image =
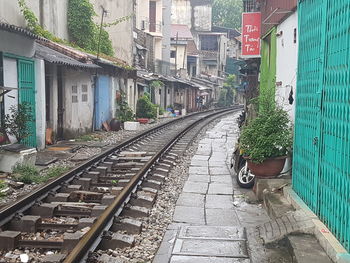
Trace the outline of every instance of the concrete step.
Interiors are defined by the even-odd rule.
[[[283,193],[279,191],[277,192],[273,192],[266,190],[263,193],[263,202],[268,214],[270,218],[274,219],[282,216],[287,213],[291,211],[294,211],[294,208],[292,206],[288,201],[283,195]]]
[[[302,234],[298,235],[291,235],[287,236],[287,246],[293,258],[293,262],[300,263],[308,263],[312,262],[319,263],[332,263],[332,262],[324,250],[313,235]]]

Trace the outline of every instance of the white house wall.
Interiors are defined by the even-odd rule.
[[[0,51],[10,53],[16,55],[30,58],[34,56],[35,50],[35,43],[33,39],[30,39],[17,34],[12,33],[5,31],[0,30]]]
[[[44,149],[45,147],[45,142],[46,120],[46,113],[45,106],[46,108],[45,91],[45,64],[43,60],[37,59],[35,61],[35,70],[36,74],[35,75],[36,93],[35,97],[36,103],[36,124],[37,148],[40,149]]]
[[[295,100],[293,105],[289,105],[288,99],[291,88],[293,92],[294,101],[296,97],[296,80],[297,64],[298,44],[298,35],[296,39],[297,43],[294,43],[294,29],[297,29],[298,25],[298,21],[297,12],[295,12],[290,16],[282,23],[277,27],[277,33],[282,32],[282,35],[277,37],[277,46],[276,69],[277,67],[276,76],[276,81],[282,83],[282,85],[276,87],[276,102],[285,109],[288,113],[291,119],[294,120],[295,115]]]
[[[92,85],[93,83],[92,74],[88,72],[76,70],[64,69],[63,71],[63,75],[65,98],[64,131],[67,137],[73,136],[79,133],[84,133],[88,132],[92,130],[93,118],[94,101],[93,100],[94,97]],[[78,102],[73,103],[72,100],[72,86],[77,86],[77,94],[76,94]],[[87,85],[87,101],[83,103],[82,98],[83,93],[82,91],[82,85]]]
[[[3,61],[4,71],[4,85],[7,87],[18,88],[17,60],[15,59],[8,58],[4,57]],[[12,90],[4,96],[5,114],[9,114],[10,113],[10,109],[13,105],[17,106],[18,104],[18,90]],[[10,136],[10,138],[9,138],[11,142],[16,142],[16,140],[14,137]]]

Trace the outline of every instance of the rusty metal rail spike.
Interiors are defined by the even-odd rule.
[[[173,137],[163,148],[156,153],[136,175],[132,178],[128,184],[116,198],[111,205],[108,206],[106,210],[102,213],[98,219],[91,228],[83,237],[74,248],[68,255],[64,261],[64,263],[72,263],[83,262],[84,258],[87,256],[96,240],[99,240],[102,233],[111,222],[114,216],[117,212],[123,205],[125,201],[137,186],[139,182],[144,176],[154,163],[179,139],[186,133],[196,125],[204,119],[222,113],[226,113],[229,111],[240,109],[240,107],[236,107],[214,112],[200,118],[188,126],[178,134]]]

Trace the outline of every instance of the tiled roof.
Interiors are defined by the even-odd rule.
[[[199,55],[199,51],[198,50],[195,42],[193,41],[195,40],[189,40],[187,43],[187,54],[191,56],[195,56]]]
[[[74,59],[61,53],[50,48],[37,43],[36,45],[36,49],[35,56],[38,58],[44,59],[46,61],[52,63],[57,64],[74,67],[87,68],[100,68],[100,67],[94,64],[90,63],[84,63]]]
[[[192,33],[187,25],[177,24],[172,24],[171,27],[171,38],[176,39],[178,33],[178,39],[193,39]]]

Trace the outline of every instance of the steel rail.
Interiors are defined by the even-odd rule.
[[[125,140],[113,147],[97,155],[85,162],[79,165],[71,170],[51,181],[36,189],[28,195],[24,196],[20,199],[11,204],[0,209],[0,226],[2,226],[9,222],[12,218],[16,216],[17,214],[22,213],[33,205],[37,202],[43,200],[47,196],[50,191],[59,189],[63,184],[69,182],[74,179],[75,176],[83,172],[89,168],[97,164],[102,161],[108,156],[132,143],[149,134],[155,131],[183,120],[191,117],[205,113],[205,112],[196,112],[177,119],[172,120],[168,122],[149,129],[131,138]],[[221,110],[214,109],[214,110],[205,111],[210,113],[211,111],[219,113],[220,112],[227,111],[227,109]],[[239,108],[242,106],[235,106],[231,109]]]
[[[148,171],[161,156],[178,140],[185,134],[204,119],[210,117],[212,117],[221,113],[227,114],[228,112],[237,110],[240,108],[232,108],[210,114],[200,118],[189,125],[183,130],[177,134],[161,149],[148,161],[145,165],[130,181],[123,189],[121,193],[115,198],[112,204],[108,206],[106,210],[101,214],[97,220],[69,254],[66,258],[63,263],[75,263],[80,262],[87,254],[94,243],[99,237],[105,229],[105,226],[112,220],[114,216],[117,212],[123,205],[130,195],[134,189],[138,185],[140,181]]]

